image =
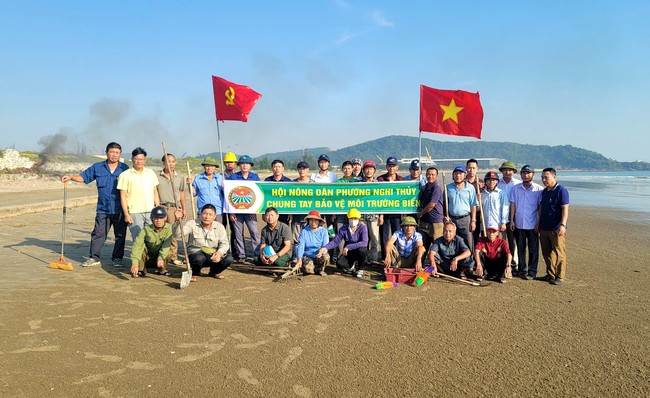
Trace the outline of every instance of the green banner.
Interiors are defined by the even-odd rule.
[[[312,210],[316,210],[323,214],[343,214],[353,207],[364,213],[416,213],[419,203],[419,181],[368,183],[334,183],[330,184],[312,183],[282,183],[227,180],[224,185],[225,191],[226,213],[263,213],[269,207],[275,207],[280,214],[305,214]]]

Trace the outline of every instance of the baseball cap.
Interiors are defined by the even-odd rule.
[[[488,225],[486,229],[489,230],[497,231],[497,233],[500,229],[499,226],[494,224],[489,224],[491,225]]]
[[[376,165],[375,162],[371,161],[372,160],[368,160],[363,163],[363,167],[362,168],[364,169],[368,167],[371,167],[376,169]]]
[[[410,163],[409,170],[416,170],[420,169],[420,162],[417,158]]]
[[[318,159],[318,163],[319,162],[323,160],[328,161],[326,162],[330,162],[330,160],[329,156],[325,154],[321,154]]]
[[[354,160],[353,158],[352,164],[354,165],[359,164],[357,165],[362,165],[362,163],[361,159],[357,158],[355,158]]]
[[[455,167],[452,173],[454,172],[458,172],[467,173],[466,168],[461,165]]]
[[[306,168],[309,169],[309,166],[307,162],[303,161],[302,161],[297,164],[296,169]]]
[[[386,161],[386,165],[398,165],[398,161],[397,160],[395,157],[391,156],[392,157],[388,157]]]
[[[534,173],[534,170],[530,165],[526,164],[521,168],[520,173],[525,173],[523,172],[530,173]]]
[[[485,175],[484,180],[493,179],[499,180],[499,174],[494,171],[490,171]]]

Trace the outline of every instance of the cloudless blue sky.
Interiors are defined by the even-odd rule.
[[[484,109],[483,140],[582,147],[621,161],[649,160],[650,50],[650,3],[646,1],[411,1],[186,1],[0,1],[0,147],[38,150],[40,138],[62,133],[68,137],[68,149],[77,150],[77,141],[101,152],[108,141],[118,140],[128,152],[138,144],[159,157],[161,140],[177,155],[205,153],[218,150],[211,81],[213,74],[239,84],[247,84],[263,95],[246,122],[220,123],[223,149],[254,156],[273,151],[328,145],[334,149],[393,134],[417,136],[419,121],[419,85],[480,92]],[[470,139],[425,133],[424,137],[445,141],[466,141]]]

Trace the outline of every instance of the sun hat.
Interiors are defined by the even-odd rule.
[[[214,157],[208,156],[204,158],[201,164],[201,165],[205,166],[206,165],[210,165],[214,166],[219,167],[219,165]]]
[[[484,180],[492,179],[499,180],[499,175],[494,171],[490,171],[485,175]]]
[[[510,169],[514,171],[516,174],[517,170],[515,163],[511,161],[504,161],[499,169],[499,171],[503,172],[503,170]]]
[[[460,165],[454,168],[452,173],[458,172],[467,173],[466,168]]]
[[[407,216],[403,218],[401,222],[401,226],[407,226],[411,225],[412,226],[416,226],[418,225],[413,216]]]
[[[237,164],[239,165],[245,163],[247,163],[251,165],[251,167],[254,166],[253,159],[248,155],[243,155],[239,157]]]
[[[322,223],[325,223],[325,221],[321,216],[319,212],[315,210],[313,210],[309,212],[307,216],[304,217],[305,220],[314,219],[318,220]]]
[[[370,160],[368,160],[363,163],[363,167],[362,168],[364,169],[368,167],[371,167],[376,169],[376,165],[374,161]]]

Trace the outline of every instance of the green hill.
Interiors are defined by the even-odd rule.
[[[474,141],[461,143],[453,142],[446,142],[422,138],[422,155],[426,156],[425,146],[433,159],[454,158],[462,159],[477,158],[500,158],[513,161],[518,165],[529,164],[536,168],[553,167],[560,169],[576,169],[600,171],[625,170],[650,170],[650,162],[619,162],[609,159],[598,153],[569,145],[556,146],[540,145],[531,145],[503,142]],[[323,153],[327,153],[334,165],[340,165],[343,161],[355,158],[368,159],[378,162],[380,158],[384,160],[391,155],[399,158],[412,158],[418,155],[418,137],[404,136],[387,136],[355,145],[334,150],[325,147],[269,153],[256,157],[256,168],[264,169],[270,167],[270,162],[274,159],[282,159],[288,168],[294,168],[298,161],[305,160],[315,169],[317,156]]]

